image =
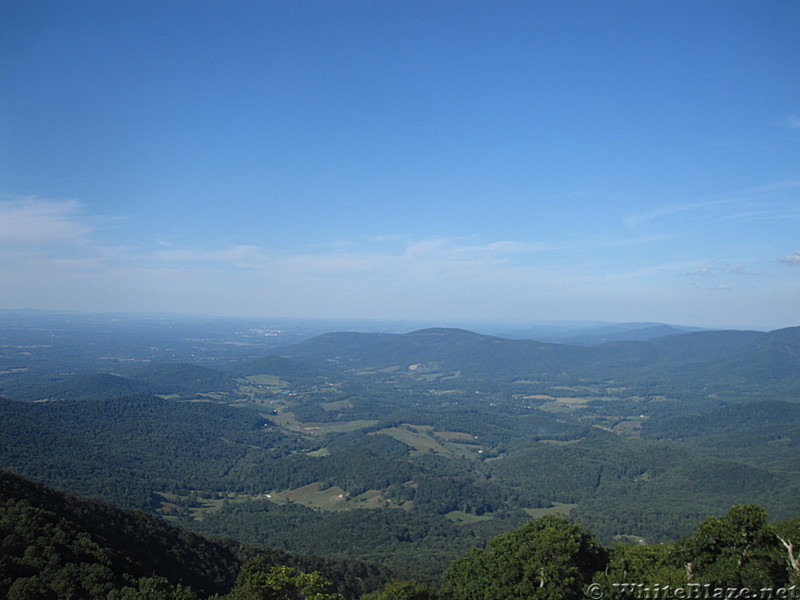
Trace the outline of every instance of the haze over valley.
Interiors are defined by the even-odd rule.
[[[604,542],[672,543],[691,533],[700,521],[738,504],[759,504],[775,519],[787,519],[800,512],[800,473],[796,459],[800,437],[800,327],[772,331],[694,330],[660,324],[576,325],[569,344],[489,335],[458,328],[429,328],[393,333],[360,330],[317,333],[330,323],[311,321],[216,319],[137,315],[86,315],[7,311],[1,314],[0,394],[4,434],[0,447],[0,464],[16,473],[56,487],[153,513],[200,533],[233,537],[255,547],[371,561],[434,581],[465,550],[542,515],[561,514],[587,526]]]

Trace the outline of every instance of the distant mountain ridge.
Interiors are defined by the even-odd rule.
[[[211,391],[227,391],[237,387],[233,375],[219,370],[187,363],[158,363],[136,368],[124,375],[105,373],[71,378],[48,384],[32,387],[24,392],[15,394],[15,399],[26,400],[88,400],[100,398],[107,398],[137,394],[155,394],[168,395],[173,394],[186,396]]]
[[[668,336],[703,331],[699,328],[680,327],[672,325],[656,323],[636,323],[610,326],[566,338],[560,341],[571,345],[592,345],[617,341],[647,341]]]
[[[336,360],[344,367],[372,368],[403,367],[428,363],[478,377],[492,376],[509,378],[565,375],[605,380],[643,381],[690,380],[702,384],[741,385],[751,389],[781,389],[800,394],[800,326],[767,332],[723,330],[692,332],[660,337],[647,341],[619,341],[589,346],[584,346],[511,339],[475,333],[461,329],[433,328],[414,331],[406,334],[328,333],[285,348],[282,355],[315,360]]]
[[[235,378],[264,373],[279,375],[288,382],[311,383],[335,372],[337,362],[339,368],[380,369],[421,365],[443,370],[457,371],[468,377],[482,379],[516,379],[572,377],[632,383],[686,381],[697,387],[709,385],[753,391],[800,394],[800,326],[767,332],[730,330],[707,330],[658,336],[648,340],[620,340],[590,345],[547,342],[494,336],[461,329],[435,327],[403,334],[338,332],[326,333],[276,351],[275,355],[240,363],[223,370],[185,363],[146,365],[121,374],[101,373],[33,387],[14,396],[20,400],[65,399],[79,400],[142,393],[175,394],[187,397],[203,392],[233,390],[238,385]],[[671,326],[653,326],[651,333],[669,331]],[[633,328],[632,332],[638,337],[645,330]]]
[[[501,337],[507,337],[513,339],[532,339],[546,342],[561,343],[572,345],[593,345],[617,341],[646,341],[666,336],[692,332],[708,331],[708,328],[681,326],[655,322],[629,322],[627,323],[599,323],[555,325],[546,324],[498,334]]]

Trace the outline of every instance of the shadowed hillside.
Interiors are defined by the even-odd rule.
[[[202,596],[230,591],[242,563],[257,554],[263,556],[263,565],[287,565],[305,571],[318,571],[333,584],[334,589],[352,598],[377,588],[388,580],[392,573],[379,567],[354,561],[328,560],[265,549],[258,550],[230,540],[212,541],[169,524],[159,518],[136,511],[122,510],[102,502],[63,493],[0,470],[0,536],[2,540],[2,569],[0,573],[0,595],[39,598],[73,597],[105,599],[112,590],[135,585],[139,578],[156,576],[166,578],[170,584],[188,586]]]

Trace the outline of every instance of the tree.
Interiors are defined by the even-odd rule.
[[[766,512],[758,505],[735,505],[723,518],[711,517],[699,524],[693,536],[682,542],[683,557],[686,567],[686,578],[693,583],[711,584],[716,587],[733,587],[755,589],[786,584],[787,575],[777,538],[767,524]]]
[[[606,573],[600,579],[605,579],[609,585],[614,583],[635,582],[647,585],[653,584],[678,586],[686,583],[685,570],[674,545],[668,544],[615,544],[609,548],[609,558]]]
[[[430,587],[424,584],[413,581],[391,580],[382,589],[364,595],[361,600],[436,600],[436,592]]]
[[[18,578],[11,586],[6,596],[7,600],[47,600],[52,599],[54,600],[59,596],[40,579],[36,576],[31,577]]]
[[[605,568],[606,552],[599,542],[579,525],[571,522],[561,516],[551,515],[530,521],[520,528],[494,538],[486,551],[475,548],[471,549],[467,556],[454,562],[444,574],[443,591],[444,596],[453,600],[569,600],[582,598],[585,585],[590,582],[594,573]]]
[[[171,585],[165,577],[155,576],[157,577],[145,577],[138,580],[136,588],[126,587],[121,590],[120,596],[120,600],[197,600],[197,597],[191,589],[180,584],[176,586]]]
[[[343,600],[341,594],[329,593],[330,582],[325,579],[317,572],[305,573],[286,566],[277,566],[266,572],[261,567],[262,558],[257,557],[244,564],[240,572],[235,586],[225,600]]]

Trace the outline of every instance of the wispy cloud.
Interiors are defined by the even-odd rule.
[[[76,246],[88,244],[92,229],[83,218],[81,204],[74,200],[52,200],[42,199],[35,196],[30,196],[0,201],[0,243],[7,245],[25,246],[38,245],[69,245]]]
[[[145,254],[146,258],[161,263],[189,266],[196,264],[234,266],[242,268],[257,268],[266,261],[269,257],[260,247],[252,245],[234,245],[215,250],[208,250],[186,247],[172,247],[164,244],[165,248]]]
[[[800,116],[795,115],[791,115],[786,119],[785,124],[787,128],[794,129],[800,129]]]
[[[280,277],[302,279],[362,276],[365,280],[391,278],[398,280],[437,280],[496,276],[498,268],[508,268],[510,258],[538,252],[547,245],[507,242],[494,242],[481,245],[471,245],[452,238],[429,238],[418,240],[406,240],[398,246],[393,239],[372,238],[372,243],[366,245],[338,244],[331,248],[325,246],[318,252],[292,252],[271,250],[251,245],[230,246],[215,250],[188,248],[161,248],[150,256],[156,263],[166,266],[188,269],[196,268],[226,270],[231,268],[256,272],[261,276],[273,279]]]
[[[725,262],[721,262],[710,265],[697,266],[684,273],[687,275],[707,277],[712,277],[725,274],[742,275],[752,275],[743,264],[732,264]]]
[[[732,200],[717,200],[713,201],[684,203],[668,205],[649,211],[642,213],[630,215],[625,220],[626,225],[630,228],[635,228],[647,222],[675,214],[694,211],[714,206],[726,204],[730,204]]]
[[[800,212],[796,206],[796,195],[800,187],[800,177],[787,179],[727,192],[693,201],[671,203],[651,210],[629,215],[625,220],[626,227],[633,229],[646,223],[681,213],[704,213],[705,218],[720,222],[745,221],[761,221],[800,218]],[[729,211],[719,209],[729,208]]]
[[[103,217],[88,214],[82,202],[70,199],[47,199],[35,196],[0,199],[0,260],[20,269],[31,261],[41,264],[59,265],[64,269],[81,266],[91,268],[110,261],[120,260],[132,255],[132,249],[106,241],[113,238],[110,223],[118,221],[120,217]]]
[[[793,254],[778,258],[778,262],[793,265],[800,266],[800,251],[793,253]]]

